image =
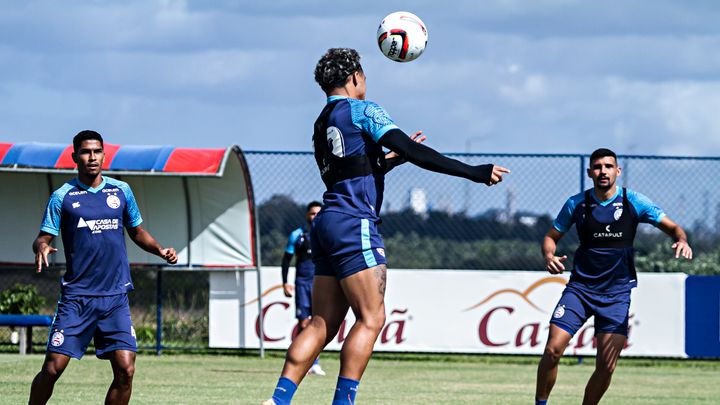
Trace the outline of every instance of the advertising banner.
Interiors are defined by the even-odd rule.
[[[545,272],[515,271],[421,270],[396,270],[389,270],[386,297],[386,323],[376,343],[375,350],[382,351],[529,354],[541,354],[547,337],[550,319],[556,311],[556,304],[567,282],[567,276],[552,276]],[[685,357],[684,319],[685,315],[684,274],[641,274],[637,287],[633,292],[629,316],[630,322],[629,340],[623,355],[630,356]],[[263,337],[266,348],[284,349],[288,347],[296,331],[294,300],[283,295],[279,268],[263,268]],[[255,272],[243,273],[244,302],[239,303],[244,323],[242,345],[232,347],[258,347],[259,329]],[[593,318],[575,335],[565,354],[590,355],[595,353]],[[338,350],[355,320],[350,310],[339,332],[327,348]]]

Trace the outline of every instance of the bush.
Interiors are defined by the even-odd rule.
[[[12,288],[0,292],[0,313],[11,314],[36,314],[40,312],[40,308],[45,305],[45,298],[40,295],[36,287],[32,285],[15,284]]]

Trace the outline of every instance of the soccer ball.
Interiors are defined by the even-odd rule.
[[[399,62],[409,62],[419,57],[423,52],[427,44],[428,34],[426,27],[422,20],[412,13],[402,11],[392,13],[385,17],[382,21],[377,31],[377,39],[381,52],[390,59]]]

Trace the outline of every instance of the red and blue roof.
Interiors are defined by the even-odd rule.
[[[216,174],[221,170],[227,149],[180,148],[169,146],[124,146],[105,143],[104,147],[105,153],[104,170],[124,172],[150,172],[186,174]],[[65,170],[77,168],[71,157],[73,150],[73,145],[59,144],[29,143],[0,143],[0,171],[4,168]]]

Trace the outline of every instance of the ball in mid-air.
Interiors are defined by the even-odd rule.
[[[377,39],[381,52],[390,59],[399,62],[409,62],[419,57],[423,52],[427,44],[428,37],[428,33],[425,25],[420,18],[410,12],[399,11],[390,14],[383,19],[377,31]]]

